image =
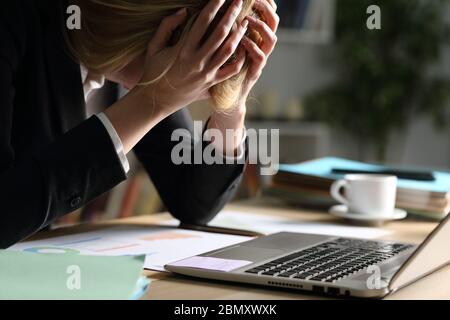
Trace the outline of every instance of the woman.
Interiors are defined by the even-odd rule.
[[[276,42],[275,34],[278,24],[274,0],[103,0],[81,0],[69,2],[52,0],[18,0],[4,4],[0,16],[0,34],[2,41],[0,53],[0,200],[2,204],[0,218],[0,248],[5,248],[40,230],[61,216],[81,207],[126,179],[128,167],[126,156],[133,149],[149,173],[169,211],[183,223],[204,224],[211,220],[231,197],[239,182],[243,165],[175,165],[171,158],[173,130],[182,128],[192,131],[190,118],[183,108],[194,101],[211,98],[215,107],[206,128],[224,132],[228,129],[235,130],[234,138],[222,143],[212,141],[217,153],[242,157],[247,96],[258,79]],[[95,88],[100,87],[104,77],[129,89],[129,93],[104,111],[87,119],[86,102]],[[66,30],[67,7],[74,4],[81,9],[81,30]]]

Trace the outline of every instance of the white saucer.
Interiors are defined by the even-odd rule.
[[[346,219],[351,220],[362,222],[369,222],[367,223],[376,222],[383,222],[401,220],[406,218],[408,214],[405,210],[395,209],[393,214],[388,216],[381,216],[367,215],[349,212],[348,207],[344,205],[338,205],[331,208],[329,212],[334,216]]]

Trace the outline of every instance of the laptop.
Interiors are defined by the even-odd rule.
[[[365,298],[382,298],[426,276],[450,263],[450,252],[448,248],[450,241],[450,216],[447,216],[422,244],[416,245],[391,241],[378,241],[317,235],[284,232],[262,237],[246,242],[214,251],[189,259],[170,264],[165,267],[168,271],[187,276],[200,278],[299,290],[334,296]],[[194,260],[200,265],[191,265]]]

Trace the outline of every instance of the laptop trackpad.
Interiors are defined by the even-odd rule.
[[[231,248],[225,249],[222,251],[215,252],[209,256],[212,257],[224,259],[239,260],[243,260],[248,261],[257,262],[272,258],[283,254],[286,251],[275,249],[258,248],[252,247],[237,246]]]

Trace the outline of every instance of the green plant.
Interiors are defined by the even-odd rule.
[[[333,126],[341,128],[356,137],[362,146],[374,143],[379,161],[384,159],[390,135],[397,128],[404,128],[409,122],[412,115],[418,112],[424,112],[433,117],[437,127],[445,126],[444,117],[450,92],[450,81],[445,78],[431,77],[429,70],[433,63],[439,61],[442,44],[449,41],[447,27],[442,12],[447,0],[338,0],[337,21],[337,39],[338,61],[341,71],[339,82],[306,98],[306,118],[324,121]],[[374,4],[381,8],[382,18],[382,30],[370,30],[366,27],[367,7]]]

